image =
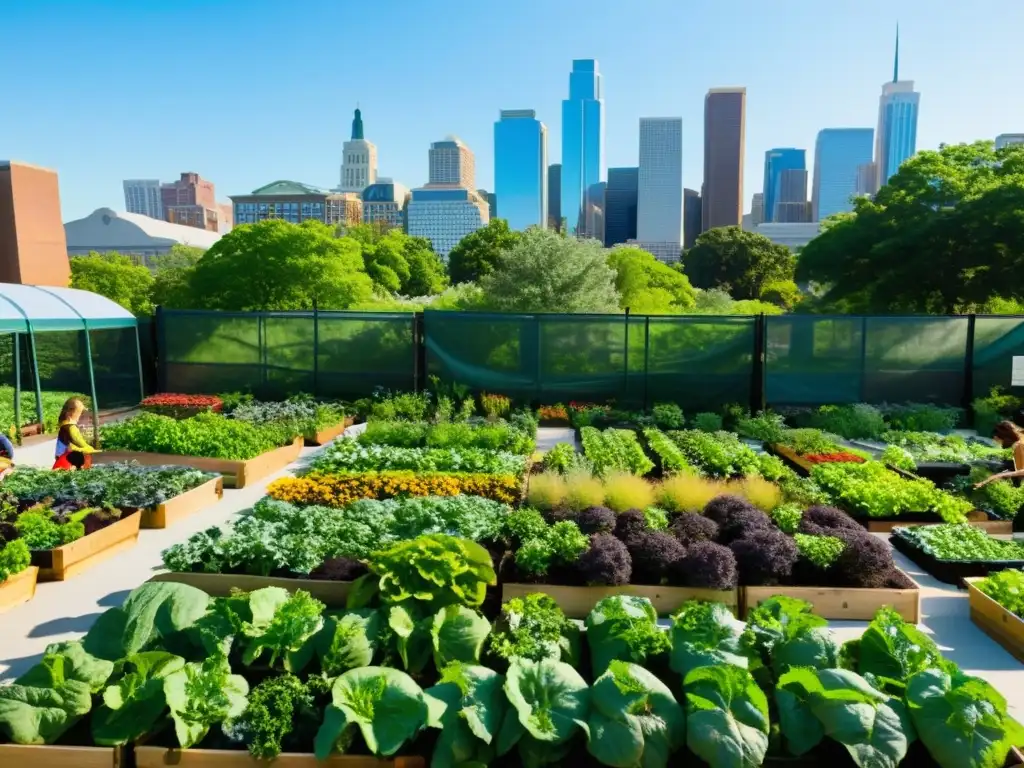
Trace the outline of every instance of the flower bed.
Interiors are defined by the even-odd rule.
[[[223,408],[223,402],[220,397],[212,395],[194,395],[167,393],[162,393],[142,399],[139,407],[142,411],[178,419],[188,418],[206,412],[220,413]]]
[[[272,498],[298,504],[322,505],[340,507],[361,499],[382,499],[411,496],[453,496],[462,494],[479,496],[507,503],[518,501],[522,494],[521,479],[513,475],[416,473],[396,471],[390,472],[351,474],[328,474],[313,472],[302,477],[286,477],[273,481],[266,490]]]
[[[243,756],[293,765],[345,755],[430,760],[433,765],[489,764],[554,762],[566,765],[705,765],[716,768],[775,763],[842,764],[853,756],[863,765],[958,768],[975,763],[974,743],[983,741],[988,766],[1011,754],[1022,733],[998,692],[982,679],[960,674],[929,637],[888,610],[879,611],[861,637],[841,645],[805,602],[782,598],[766,601],[742,623],[720,604],[693,601],[683,604],[663,631],[652,603],[642,598],[615,595],[598,601],[586,615],[585,634],[544,594],[509,600],[491,620],[479,610],[495,577],[487,552],[471,541],[433,534],[397,544],[371,558],[358,609],[329,612],[307,593],[268,588],[217,599],[184,584],[148,582],[100,617],[82,640],[51,645],[42,662],[9,686],[0,686],[0,732],[15,744],[0,759],[50,765],[69,749],[133,750],[138,765],[248,765]]]
[[[1007,569],[986,577],[970,577],[965,580],[969,595],[971,619],[987,634],[995,640],[1020,661],[1024,662],[1024,590],[1024,572],[1014,569]]]
[[[986,575],[1009,568],[1024,568],[1024,545],[1014,541],[995,539],[984,531],[969,525],[943,525],[895,528],[890,537],[893,546],[942,582],[960,586],[964,578]]]
[[[528,461],[525,456],[502,451],[496,451],[474,448],[406,448],[394,446],[362,443],[353,438],[343,438],[336,441],[317,456],[310,465],[311,470],[325,474],[334,473],[346,474],[373,471],[411,471],[431,473],[443,472],[506,475],[523,475]]]
[[[611,472],[628,472],[633,475],[644,476],[653,469],[654,465],[646,455],[634,431],[621,429],[608,429],[601,431],[593,427],[581,427],[580,434],[584,455],[592,464],[596,473],[602,475]]]

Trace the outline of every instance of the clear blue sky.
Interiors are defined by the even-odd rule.
[[[747,86],[745,206],[761,187],[764,150],[776,146],[804,147],[810,163],[816,133],[822,127],[875,126],[880,85],[891,77],[895,24],[901,26],[901,77],[914,80],[922,93],[918,148],[1023,131],[1024,0],[784,0],[776,2],[745,0],[443,0],[305,0],[145,0],[0,1],[0,74],[0,158],[36,163],[59,171],[65,221],[104,206],[123,209],[122,178],[175,179],[180,171],[196,171],[216,184],[218,198],[241,194],[279,178],[327,187],[337,185],[341,150],[357,100],[363,109],[367,137],[378,145],[380,173],[414,187],[426,182],[428,144],[454,132],[476,152],[478,187],[493,188],[493,123],[500,109],[533,108],[548,126],[550,163],[560,158],[560,102],[566,95],[572,58],[597,58],[605,81],[607,165],[636,165],[640,116],[683,116],[685,185],[699,189],[702,173],[703,96],[710,86]]]

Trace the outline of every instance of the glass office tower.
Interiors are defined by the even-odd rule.
[[[780,189],[782,172],[786,170],[806,170],[806,153],[804,149],[788,148],[775,148],[768,150],[765,154],[763,192],[763,222],[771,222],[776,221],[776,203],[780,202]]]
[[[512,230],[523,230],[530,226],[546,228],[548,215],[547,131],[543,123],[537,120],[535,110],[502,110],[494,128],[495,175],[495,193],[497,200],[497,215],[507,220]]]
[[[588,231],[588,223],[602,218],[597,213],[604,201],[594,199],[603,177],[605,163],[604,148],[604,107],[601,78],[596,60],[574,60],[570,77],[569,98],[562,101],[562,151],[561,216],[565,219],[569,235],[595,237],[597,232]]]
[[[858,184],[858,176],[862,167],[871,163],[874,146],[874,130],[870,128],[831,128],[821,130],[818,134],[815,147],[815,161],[812,186],[812,221],[820,221],[834,214],[851,211],[853,207],[852,198],[861,191],[868,191]]]

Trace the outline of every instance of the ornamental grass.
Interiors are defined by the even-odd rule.
[[[276,480],[268,486],[267,491],[272,498],[300,505],[319,505],[339,508],[361,499],[382,499],[418,496],[455,496],[460,494],[478,496],[505,503],[513,503],[520,498],[521,490],[520,479],[512,475],[393,472],[350,474],[326,474],[313,472],[301,478],[287,477]]]

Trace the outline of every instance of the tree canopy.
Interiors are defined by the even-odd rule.
[[[768,237],[733,226],[712,229],[700,234],[692,248],[684,254],[682,268],[693,286],[702,289],[723,288],[736,300],[758,300],[767,285],[781,281],[791,281],[794,275],[795,259],[787,247],[773,243]]]
[[[853,212],[828,221],[824,231],[802,249],[796,278],[824,287],[819,306],[830,311],[946,313],[987,309],[1024,300],[1024,147],[1012,145],[996,151],[991,141],[944,146],[937,151],[922,151],[907,161],[873,199],[858,198]]]
[[[376,284],[387,291],[405,296],[427,296],[439,294],[447,285],[447,277],[443,263],[433,250],[429,241],[424,238],[410,236],[397,229],[393,229],[369,242],[362,242],[362,253],[366,270]]]
[[[521,233],[509,229],[507,221],[503,219],[491,219],[488,225],[465,236],[448,254],[448,271],[452,284],[475,282],[492,271],[498,263],[503,252],[514,246],[520,237]]]
[[[243,311],[310,309],[315,302],[322,309],[345,309],[356,303],[369,300],[373,293],[373,282],[365,270],[360,243],[351,237],[337,238],[332,228],[318,221],[308,220],[296,225],[280,220],[267,220],[237,227],[225,235],[206,252],[196,265],[190,279],[192,300],[196,308]]]
[[[479,281],[484,306],[497,311],[591,313],[614,312],[618,310],[619,296],[615,286],[616,272],[609,266],[607,253],[599,241],[568,239],[546,230],[530,229],[520,235],[515,244],[503,251],[493,270]]]
[[[129,257],[116,252],[100,253],[92,252],[87,255],[70,258],[71,281],[70,287],[96,293],[114,301],[137,316],[150,315],[154,309],[151,296],[154,283],[154,278],[147,267],[134,263]]]
[[[647,251],[631,246],[623,246],[612,249],[608,256],[608,264],[616,271],[615,286],[620,295],[620,309],[629,308],[634,314],[670,314],[687,312],[695,307],[695,292],[686,276],[660,261]]]

